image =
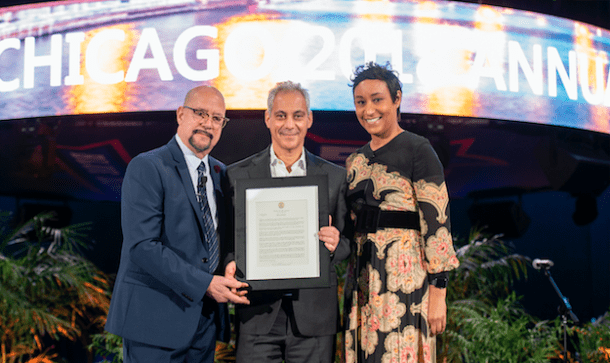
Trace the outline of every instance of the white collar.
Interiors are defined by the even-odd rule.
[[[279,164],[281,163],[285,168],[285,163],[279,159],[276,155],[274,151],[273,144],[271,144],[270,149],[270,163],[271,167],[275,167]],[[303,146],[303,148],[300,157],[293,165],[293,168],[297,167],[303,170],[304,171],[306,171],[305,150]]]
[[[209,160],[209,155],[207,154],[201,159],[191,150],[185,145],[176,133],[175,139],[176,138],[178,144],[183,153],[189,170],[197,170],[197,169],[203,160],[206,167],[207,172],[211,175],[210,171]]]

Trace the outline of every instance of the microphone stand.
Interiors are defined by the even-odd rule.
[[[559,308],[559,312],[562,318],[563,338],[564,342],[563,347],[563,362],[568,362],[567,357],[567,323],[568,317],[572,320],[574,324],[579,325],[579,320],[573,312],[570,304],[568,300],[561,292],[559,288],[555,282],[549,270],[551,266],[543,266],[542,269],[544,273],[548,278],[555,291],[558,295],[561,301],[561,304]]]

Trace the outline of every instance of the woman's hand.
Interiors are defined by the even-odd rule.
[[[430,284],[429,289],[429,300],[428,319],[430,331],[430,335],[433,336],[445,332],[447,315],[446,296],[446,288],[438,288]]]

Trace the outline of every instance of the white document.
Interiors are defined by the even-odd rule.
[[[320,276],[319,259],[319,242],[317,234],[319,230],[318,207],[318,186],[307,186],[246,189],[246,280],[258,280],[304,278],[316,278]]]

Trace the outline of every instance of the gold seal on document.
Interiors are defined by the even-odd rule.
[[[279,202],[278,206],[280,209],[284,208],[285,205],[284,202]]]

